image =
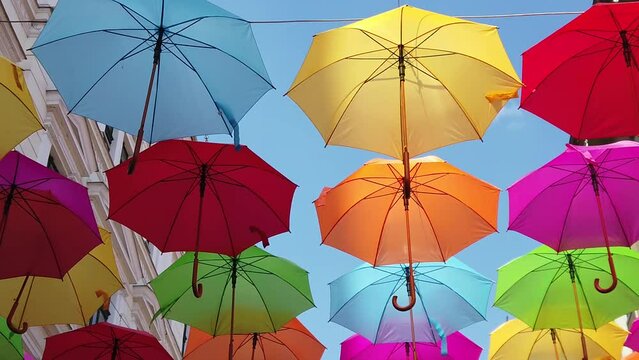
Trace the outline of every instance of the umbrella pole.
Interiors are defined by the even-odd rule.
[[[583,330],[583,323],[581,314],[577,288],[576,283],[576,271],[574,263],[571,254],[567,254],[569,269],[572,285],[578,320],[580,333],[581,337],[581,342],[583,354],[583,360],[588,360],[588,355],[587,350],[586,339]]]
[[[251,360],[254,360],[256,348],[257,343],[258,339],[258,335],[257,333],[253,333],[252,344],[252,351]]]
[[[18,328],[13,325],[13,318],[18,307],[20,298],[21,298],[27,282],[30,276],[25,276],[25,277],[18,294],[14,301],[12,306],[6,319],[6,323],[10,330],[14,333],[18,334],[22,334],[26,332],[28,328],[28,323],[23,321],[22,328]]]
[[[599,187],[599,182],[596,171],[593,164],[589,163],[588,165],[590,173],[598,209],[598,212],[608,256],[608,261],[612,279],[612,282],[610,286],[606,288],[600,287],[600,278],[596,278],[594,281],[594,285],[597,291],[601,293],[609,293],[615,289],[618,283],[618,280],[613,258],[610,248],[609,238],[608,237],[603,208],[601,201]]]
[[[550,332],[553,344],[554,351],[556,360],[560,360],[557,345],[557,334],[555,329],[550,329]]]
[[[160,61],[160,57],[162,48],[162,43],[164,32],[164,28],[160,27],[158,31],[156,44],[154,50],[154,58],[148,87],[143,111],[139,130],[138,131],[135,145],[133,155],[129,164],[128,173],[129,175],[133,173],[137,162],[137,158],[140,151],[144,133],[144,129],[149,105],[155,78],[155,74]]]
[[[233,345],[234,323],[235,301],[236,290],[237,272],[237,258],[233,256],[232,261],[232,271],[231,275],[232,287],[231,320],[230,327],[229,355],[229,359],[232,360],[233,358]]]
[[[199,251],[200,234],[202,218],[202,212],[203,205],[206,186],[206,182],[208,174],[208,169],[209,169],[207,164],[202,164],[201,167],[199,190],[200,190],[198,217],[196,233],[196,239],[192,276],[192,289],[193,293],[196,298],[201,298],[203,291],[203,287],[201,283],[198,283],[198,271],[199,261],[198,257]]]
[[[111,360],[116,360],[118,354],[119,348],[119,339],[115,337],[112,349],[111,358]]]

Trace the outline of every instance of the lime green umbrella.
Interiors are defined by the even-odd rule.
[[[187,253],[150,283],[161,307],[157,314],[190,325],[214,335],[265,333],[277,331],[286,323],[314,305],[309,284],[307,272],[290,261],[274,256],[263,250],[253,246],[236,257],[200,252],[198,279],[209,290],[200,298],[196,298],[191,290],[192,265],[194,258],[193,253]],[[231,335],[230,346],[231,354],[233,340]]]
[[[616,264],[619,281],[618,287],[612,292],[605,294],[599,292],[591,285],[594,279],[609,275],[608,258],[606,248],[595,248],[562,252],[558,253],[549,247],[543,246],[502,266],[498,271],[498,276],[495,305],[526,323],[534,330],[560,328],[577,328],[581,330],[585,358],[587,358],[583,328],[596,329],[608,322],[639,308],[639,278],[636,274],[636,270],[639,266],[639,253],[624,247],[610,248]]]
[[[23,348],[21,335],[16,334],[11,331],[6,324],[6,320],[0,317],[0,359],[5,360],[23,360]]]

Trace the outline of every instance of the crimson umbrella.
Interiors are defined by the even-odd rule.
[[[292,197],[297,186],[243,145],[238,151],[233,145],[177,140],[170,140],[159,143],[140,154],[134,174],[128,175],[128,161],[106,172],[110,187],[110,218],[123,224],[145,237],[162,251],[195,251],[195,258],[193,264],[192,287],[196,297],[201,297],[202,285],[197,283],[198,251],[223,254],[233,257],[261,240],[267,246],[269,237],[288,231]]]
[[[154,336],[146,332],[135,330],[106,323],[100,323],[91,326],[80,328],[76,330],[48,337],[46,343],[43,360],[71,360],[84,359],[136,360],[144,359],[163,360],[172,360],[172,358]]]
[[[13,150],[0,161],[0,246],[0,279],[5,279],[24,276],[24,281],[6,320],[12,331],[23,334],[28,325],[24,322],[21,328],[14,327],[11,321],[28,279],[34,276],[61,278],[83,257],[96,246],[102,243],[90,203],[86,188],[35,162]]]
[[[601,3],[595,5],[523,54],[523,81],[526,85],[522,91],[521,107],[539,116],[578,139],[601,138],[638,135],[639,131],[639,68],[637,60],[637,48],[639,44],[639,3]]]

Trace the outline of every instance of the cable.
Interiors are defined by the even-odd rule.
[[[542,12],[520,13],[503,14],[481,15],[470,15],[452,16],[455,17],[465,19],[498,19],[513,18],[530,17],[553,16],[560,16],[579,15],[583,13],[582,11],[559,11],[557,12]],[[365,18],[338,18],[334,19],[285,19],[263,20],[249,20],[246,22],[253,24],[280,24],[303,23],[334,23],[353,22],[362,20]],[[0,23],[46,23],[46,20],[0,20]]]

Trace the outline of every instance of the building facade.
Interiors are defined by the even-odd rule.
[[[107,219],[109,199],[105,171],[123,161],[133,152],[135,138],[120,131],[77,115],[70,114],[60,95],[40,64],[29,50],[52,12],[57,0],[0,0],[0,55],[10,59],[22,68],[41,121],[46,131],[41,130],[22,142],[16,149],[25,155],[83,185],[89,189],[89,193],[98,225],[111,232],[114,254],[124,288],[112,297],[108,321],[115,324],[147,331],[154,335],[174,358],[180,358],[184,326],[175,322],[159,319],[151,321],[159,306],[148,282],[178,258],[179,254],[162,254],[152,245],[131,230]],[[23,337],[25,349],[37,358],[41,358],[44,349],[46,337],[73,329],[75,325],[58,325],[42,327],[31,327]],[[95,313],[93,321],[103,321],[106,314]]]

